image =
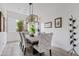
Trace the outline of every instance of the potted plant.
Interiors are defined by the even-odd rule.
[[[23,29],[23,21],[21,20],[16,20],[16,27],[17,31],[21,32]]]
[[[28,31],[30,35],[30,36],[34,37],[35,31],[35,26],[33,22],[31,22],[30,24],[29,22]]]

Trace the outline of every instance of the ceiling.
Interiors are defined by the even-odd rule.
[[[32,4],[35,6],[33,6],[34,14],[43,16],[44,14],[46,16],[47,14],[47,18],[50,14],[52,17],[53,14],[58,14],[56,15],[61,14],[68,10],[70,12],[75,11],[73,10],[78,10],[79,8],[78,9],[79,5],[79,4],[70,4],[66,3],[66,4],[61,3],[63,4],[59,3],[36,3]],[[29,4],[27,3],[3,3],[1,4],[0,2],[0,7],[2,4],[2,8],[3,6],[6,10],[11,11],[22,14],[27,15],[29,15]],[[62,10],[63,8],[63,12]],[[59,13],[57,13],[57,12],[58,12]]]
[[[28,10],[29,12],[29,6],[28,8],[29,4],[23,3],[2,3],[2,7],[9,11],[12,11],[18,13],[25,14],[25,15],[29,14]]]

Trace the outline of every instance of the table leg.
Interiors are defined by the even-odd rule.
[[[52,56],[51,49],[49,51],[50,56]]]

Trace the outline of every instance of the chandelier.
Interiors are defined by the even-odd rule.
[[[33,4],[31,3],[29,3],[29,15],[26,19],[27,22],[38,22],[38,16],[33,14]]]
[[[33,14],[33,4],[31,3],[29,3],[29,14],[26,19],[24,23],[25,25],[25,30],[30,33],[33,34],[38,33],[36,32],[40,31],[40,24],[38,20],[38,15]]]

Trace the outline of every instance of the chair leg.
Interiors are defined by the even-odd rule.
[[[26,55],[26,47],[24,50],[24,55]]]
[[[40,56],[42,56],[42,53],[39,53]]]
[[[22,50],[22,43],[20,41],[19,46]]]
[[[49,51],[50,56],[52,56],[51,49]]]
[[[24,46],[22,46],[22,51],[24,51]]]

